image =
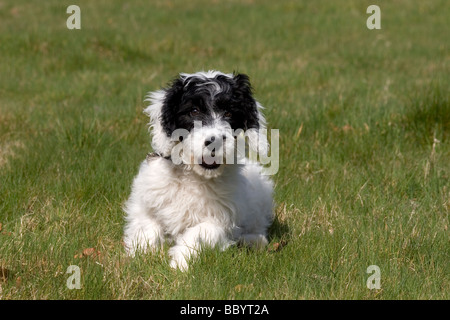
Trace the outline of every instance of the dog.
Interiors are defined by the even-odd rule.
[[[181,73],[164,89],[149,93],[145,101],[150,102],[144,113],[149,116],[153,150],[142,163],[138,173],[133,182],[130,197],[125,203],[126,223],[124,230],[124,242],[127,254],[132,257],[138,252],[157,251],[167,242],[172,245],[168,252],[171,259],[170,266],[184,271],[188,269],[190,261],[205,247],[217,247],[224,250],[235,243],[261,249],[268,244],[267,233],[273,219],[273,181],[267,176],[261,174],[262,166],[247,157],[247,153],[267,153],[269,145],[266,137],[261,133],[267,126],[262,112],[263,106],[254,99],[248,75],[237,73],[227,74],[212,70],[191,74]],[[246,147],[238,149],[237,145],[243,136]]]

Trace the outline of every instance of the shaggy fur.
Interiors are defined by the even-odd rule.
[[[129,255],[134,256],[137,250],[156,250],[166,242],[173,244],[169,251],[172,267],[186,270],[190,259],[204,246],[225,248],[237,242],[256,247],[267,245],[267,230],[273,219],[272,182],[267,176],[261,175],[261,168],[257,163],[249,161],[242,152],[236,150],[237,139],[245,133],[251,150],[265,154],[268,148],[267,139],[258,133],[260,129],[265,129],[265,120],[261,112],[262,107],[253,97],[248,76],[241,74],[226,74],[216,71],[209,71],[192,74],[182,74],[165,89],[150,93],[148,100],[150,104],[144,111],[150,118],[153,153],[141,164],[139,172],[133,182],[131,195],[125,205],[126,219],[124,242]]]

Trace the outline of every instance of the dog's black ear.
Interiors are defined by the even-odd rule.
[[[252,89],[249,78],[246,74],[235,74],[233,78],[234,82],[233,89],[233,95],[235,100],[239,103],[241,108],[244,113],[245,120],[244,121],[244,130],[253,129],[259,129],[259,124],[258,111],[255,99],[253,97]]]
[[[176,124],[175,122],[177,111],[180,105],[184,90],[184,81],[178,77],[177,79],[173,80],[167,89],[165,89],[165,97],[160,118],[161,124],[167,136],[171,136],[172,132],[176,129]]]

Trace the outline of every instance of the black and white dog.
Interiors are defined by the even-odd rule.
[[[174,244],[169,251],[172,267],[186,270],[190,259],[204,246],[225,248],[237,242],[254,247],[261,247],[267,244],[267,231],[273,219],[273,182],[266,176],[261,174],[261,166],[247,157],[246,152],[267,153],[268,146],[267,137],[260,133],[266,126],[261,106],[253,97],[248,75],[240,74],[226,74],[216,71],[210,71],[191,74],[182,74],[166,89],[150,93],[147,100],[151,103],[144,111],[150,118],[153,151],[142,164],[134,180],[130,197],[124,207],[127,223],[125,229],[124,241],[128,254],[133,256],[137,250],[157,250],[167,239]],[[249,148],[239,148],[239,141],[247,142]]]

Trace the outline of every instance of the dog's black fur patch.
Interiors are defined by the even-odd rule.
[[[200,76],[182,77],[175,79],[166,90],[166,95],[161,114],[161,121],[164,131],[170,137],[175,129],[184,129],[190,132],[194,125],[194,121],[201,121],[203,125],[211,124],[214,120],[214,116],[219,117],[224,121],[228,121],[233,130],[241,129],[245,131],[252,128],[259,129],[259,122],[256,102],[252,94],[252,88],[248,76],[244,74],[234,74],[232,78],[225,75],[219,74],[213,78],[209,78]]]

